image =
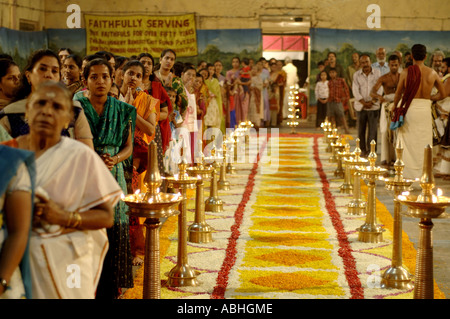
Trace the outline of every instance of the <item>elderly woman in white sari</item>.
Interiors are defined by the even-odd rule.
[[[8,143],[12,146],[34,152],[36,160],[36,199],[32,232],[30,240],[30,257],[33,298],[62,299],[94,298],[105,255],[108,249],[108,241],[105,229],[113,225],[113,208],[119,199],[122,191],[102,160],[94,151],[84,144],[61,135],[61,130],[69,125],[73,114],[70,92],[60,83],[46,82],[28,97],[26,112],[31,133],[18,137]]]

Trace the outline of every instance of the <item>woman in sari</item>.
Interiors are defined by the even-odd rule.
[[[29,265],[28,245],[31,227],[33,198],[33,194],[35,182],[35,167],[34,154],[28,151],[16,149],[2,145],[0,145],[0,179],[0,299],[9,299],[32,298],[31,291],[31,275]]]
[[[172,73],[172,69],[175,63],[176,57],[175,51],[171,49],[166,49],[162,51],[160,58],[160,65],[159,69],[155,73],[156,77],[159,79],[164,87],[168,86],[173,88],[177,93],[180,104],[173,106],[174,110],[178,111],[182,117],[188,105],[188,101],[184,87],[183,82],[180,77]]]
[[[148,151],[148,144],[155,138],[156,126],[159,108],[159,100],[149,95],[140,89],[143,77],[145,77],[145,68],[138,60],[133,60],[126,63],[123,69],[123,81],[120,90],[121,91],[120,100],[135,107],[137,112],[136,119],[136,130],[134,134],[133,164],[134,168],[133,173],[133,192],[141,188],[140,179],[147,169]]]
[[[60,82],[60,77],[61,63],[59,57],[52,50],[38,50],[31,55],[23,73],[22,74],[21,85],[17,93],[13,102],[3,109],[0,113],[0,123],[13,138],[29,133],[29,127],[25,117],[25,108],[27,97],[39,87],[43,83],[49,81]],[[74,108],[74,118],[68,128],[64,128],[62,132],[63,136],[69,136],[78,140],[93,148],[91,132],[83,110],[79,105]]]
[[[94,146],[95,150],[120,186],[124,195],[131,192],[131,179],[133,167],[132,160],[133,143],[136,121],[136,108],[112,97],[108,96],[112,83],[112,67],[105,59],[94,59],[85,66],[84,73],[84,80],[89,92],[89,96],[81,95],[76,95],[86,114],[94,139]],[[118,298],[121,288],[133,288],[132,263],[132,257],[129,238],[129,229],[128,206],[121,200],[114,210],[114,223],[112,228],[108,229],[108,236],[110,248],[106,256],[96,298]]]
[[[245,114],[247,114],[248,106],[249,99],[244,99],[244,91],[241,84],[240,79],[240,60],[237,56],[232,59],[232,69],[226,72],[226,82],[228,90],[228,95],[229,99],[228,104],[230,116],[230,127],[233,128],[241,123]]]
[[[195,94],[196,102],[198,107],[197,112],[197,120],[200,121],[199,126],[199,130],[202,137],[206,125],[204,121],[204,117],[210,100],[208,88],[204,82],[204,77],[200,73],[196,73],[196,75],[193,84],[193,93]]]
[[[123,70],[122,70],[124,66],[130,59],[130,58],[122,56],[117,56],[115,59],[116,63],[115,67],[116,67],[115,71],[114,84],[120,88],[122,86],[123,76]]]
[[[0,110],[9,104],[13,99],[20,84],[20,70],[17,64],[13,60],[9,59],[2,58],[0,61]]]
[[[219,105],[222,116],[222,119],[221,128],[224,132],[226,131],[226,127],[229,127],[229,121],[227,118],[227,96],[226,83],[225,85],[226,80],[225,76],[222,73],[223,69],[223,65],[221,61],[217,60],[214,64],[214,69],[215,77],[218,79],[220,87],[222,103],[223,104]]]
[[[269,65],[270,65],[270,72],[269,83],[268,94],[269,98],[270,118],[270,126],[275,128],[278,124],[278,113],[280,109],[280,87],[282,84],[282,80],[281,82],[282,75],[280,75],[276,61],[271,61]]]
[[[62,67],[62,76],[63,82],[72,93],[74,94],[84,89],[84,84],[82,83],[81,76],[82,59],[76,55],[69,55],[63,60]]]
[[[105,229],[113,225],[113,208],[119,199],[122,191],[97,154],[87,146],[70,138],[64,137],[60,133],[63,128],[68,126],[73,116],[73,106],[70,93],[62,83],[46,82],[31,94],[26,105],[26,112],[31,132],[11,140],[6,144],[33,152],[36,159],[36,197],[29,251],[32,282],[32,297],[38,299],[66,299],[95,298],[96,289],[108,244],[108,240]]]
[[[218,80],[215,76],[215,68],[212,64],[208,64],[207,69],[201,70],[201,74],[203,75],[205,83],[210,93],[210,113],[212,110],[212,114],[216,114],[214,121],[210,126],[215,127],[221,129],[223,134],[225,134],[225,130],[223,118],[222,105],[222,100],[221,89],[220,84]]]
[[[142,53],[138,56],[138,60],[145,66],[146,75],[143,80],[142,88],[144,92],[159,100],[160,102],[159,120],[156,127],[155,140],[158,144],[158,148],[161,144],[160,150],[163,155],[166,152],[171,138],[170,119],[169,118],[173,111],[173,106],[168,95],[161,82],[156,76],[153,71],[154,65],[154,58],[148,53]]]
[[[158,114],[160,101],[140,89],[143,79],[146,78],[146,70],[143,64],[137,60],[133,60],[126,63],[123,68],[123,79],[121,89],[121,100],[136,107],[137,114],[136,127],[134,138],[133,161],[133,193],[139,190],[145,194],[146,191],[143,181],[147,170],[148,158],[148,143],[156,138]],[[137,265],[142,264],[143,260],[140,256],[143,256],[145,251],[145,228],[142,224],[146,219],[130,216],[130,240],[131,252],[134,258],[133,265]],[[158,164],[160,172],[163,172],[163,157],[160,149],[158,151]]]
[[[251,97],[250,95],[249,115],[249,119],[254,125],[256,130],[259,128],[264,117],[263,111],[264,107],[263,102],[263,81],[261,76],[262,66],[262,62],[258,61],[252,71],[252,82],[250,88]]]
[[[269,81],[270,75],[269,66],[267,60],[263,57],[258,60],[262,63],[262,65],[261,78],[263,82],[262,96],[263,102],[263,116],[264,126],[269,126],[270,118],[270,114],[269,93],[268,95]]]
[[[184,118],[182,127],[188,131],[182,132],[186,148],[185,150],[186,158],[188,159],[188,163],[194,163],[196,143],[197,139],[196,135],[198,134],[197,116],[198,108],[195,95],[193,92],[193,86],[196,73],[195,67],[188,65],[184,69],[181,75],[182,80],[186,96],[188,100],[188,104],[185,112],[184,113]],[[184,135],[188,132],[189,134]]]

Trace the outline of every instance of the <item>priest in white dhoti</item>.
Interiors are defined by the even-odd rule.
[[[397,142],[400,141],[403,148],[403,161],[405,165],[403,172],[404,178],[417,179],[421,177],[423,170],[423,166],[424,150],[427,145],[433,146],[432,123],[431,107],[432,101],[427,99],[413,99],[409,107],[407,114],[404,118],[404,123],[397,131]]]
[[[418,179],[422,176],[424,153],[425,147],[433,145],[432,119],[431,108],[432,100],[438,100],[441,96],[445,96],[445,90],[436,72],[423,64],[426,57],[426,46],[419,44],[415,44],[411,49],[413,57],[413,64],[403,71],[400,77],[399,85],[396,91],[394,102],[393,118],[390,126],[392,130],[397,130],[397,140],[400,140],[403,147],[404,177],[411,179]],[[438,89],[439,94],[431,96],[431,91],[434,86]]]

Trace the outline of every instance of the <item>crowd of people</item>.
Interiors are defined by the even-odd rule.
[[[450,179],[450,127],[447,123],[450,110],[450,57],[446,57],[441,51],[434,52],[430,58],[430,66],[425,65],[427,51],[425,45],[417,44],[411,48],[411,52],[406,52],[404,58],[402,52],[396,51],[387,56],[385,48],[378,48],[375,53],[376,61],[372,62],[369,54],[354,52],[352,56],[352,63],[345,68],[337,63],[336,53],[330,51],[326,60],[318,63],[319,73],[316,78],[315,91],[317,102],[316,126],[319,130],[321,124],[326,118],[337,127],[342,126],[347,134],[348,129],[346,112],[355,118],[362,156],[367,156],[370,152],[370,144],[373,139],[381,149],[381,165],[391,168],[396,159],[395,149],[399,144],[403,149],[403,157],[405,164],[404,175],[409,178],[419,178],[422,170],[424,148],[428,145],[434,145],[435,176]],[[381,134],[378,141],[378,130]]]
[[[0,245],[0,298],[82,298],[115,299],[120,297],[124,289],[133,287],[132,266],[143,262],[144,236],[143,220],[127,215],[128,207],[120,198],[121,194],[130,194],[141,188],[147,167],[148,146],[151,141],[156,141],[160,174],[173,175],[174,165],[171,155],[176,147],[186,147],[188,160],[194,161],[196,140],[210,127],[225,133],[227,128],[235,128],[239,123],[251,121],[256,128],[278,126],[286,116],[286,84],[298,82],[297,70],[290,60],[282,61],[233,57],[231,70],[224,72],[222,61],[201,62],[197,65],[176,61],[176,51],[169,49],[162,51],[157,65],[153,56],[145,52],[133,57],[116,56],[104,51],[83,57],[76,56],[69,48],[62,48],[57,52],[43,48],[33,53],[22,71],[9,55],[0,55],[0,160],[2,167],[0,182]]]
[[[284,61],[233,57],[231,69],[224,73],[221,61],[193,63],[182,63],[176,60],[176,51],[169,49],[162,51],[157,64],[149,52],[131,57],[116,56],[104,51],[80,58],[64,47],[57,53],[47,49],[38,50],[31,55],[27,66],[21,71],[10,56],[0,56],[0,193],[0,298],[87,298],[110,299],[120,298],[123,289],[133,287],[132,266],[140,263],[144,247],[143,220],[127,215],[128,207],[120,198],[121,194],[130,194],[143,187],[149,143],[155,140],[158,151],[158,166],[162,175],[174,173],[172,153],[181,144],[188,151],[187,159],[194,163],[197,141],[210,127],[225,133],[226,128],[234,128],[241,122],[251,121],[256,128],[277,126],[289,115],[286,88],[298,83],[297,70],[289,58]],[[382,164],[391,165],[395,159],[394,149],[397,141],[401,141],[404,151],[405,177],[416,178],[422,172],[423,146],[435,142],[438,176],[450,177],[450,127],[447,123],[450,110],[449,59],[439,52],[433,54],[431,67],[425,66],[426,48],[422,45],[415,45],[405,59],[396,51],[386,59],[386,51],[381,47],[376,51],[377,61],[372,63],[369,55],[353,53],[351,65],[346,69],[339,65],[333,51],[322,64],[316,82],[317,112],[317,128],[327,117],[348,132],[344,108],[355,111],[362,155],[368,156],[371,141],[375,140],[381,149]],[[381,141],[377,141],[377,129],[381,131]]]

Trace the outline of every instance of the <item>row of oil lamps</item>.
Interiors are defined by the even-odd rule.
[[[298,100],[300,99],[298,95],[299,91],[298,85],[294,85],[296,86],[290,86],[288,94],[288,105],[289,105],[288,109],[289,113],[287,117],[289,122],[285,123],[290,127],[291,127],[291,134],[294,134],[296,131],[297,125],[298,127],[300,123],[299,121],[300,115],[298,114],[300,111],[298,108],[299,103]]]
[[[433,218],[447,218],[445,210],[450,204],[450,198],[443,196],[440,189],[434,194],[435,183],[432,168],[432,149],[429,144],[424,150],[424,160],[422,176],[416,180],[403,178],[404,163],[402,159],[403,148],[399,140],[396,146],[396,160],[394,164],[395,175],[388,178],[388,171],[384,168],[375,166],[377,155],[375,150],[376,142],[371,141],[371,151],[367,158],[362,158],[358,138],[354,151],[350,153],[350,146],[326,118],[321,125],[324,133],[324,142],[326,146],[326,152],[331,153],[329,161],[338,165],[333,175],[344,179],[343,183],[339,188],[338,192],[353,195],[347,206],[347,214],[365,216],[365,223],[358,228],[358,241],[374,243],[382,242],[385,229],[377,223],[376,204],[376,181],[384,182],[386,189],[393,192],[394,197],[393,228],[393,246],[391,266],[382,275],[380,287],[406,290],[414,289],[414,299],[434,299],[434,293],[432,238]],[[420,219],[419,226],[420,230],[414,284],[411,275],[403,266],[402,259],[402,215]],[[361,178],[368,185],[367,200],[363,199],[361,191]],[[419,182],[422,192],[418,195],[411,195],[413,182]],[[406,206],[406,210],[402,210],[402,205]]]
[[[196,286],[200,284],[197,278],[199,273],[188,264],[187,242],[200,243],[207,243],[212,241],[213,228],[206,223],[205,212],[223,212],[223,202],[218,196],[218,189],[225,190],[230,190],[230,183],[226,178],[226,174],[235,174],[236,170],[233,164],[236,160],[238,143],[245,141],[249,130],[254,125],[250,122],[242,122],[228,137],[224,138],[221,149],[216,149],[215,142],[211,150],[211,156],[205,157],[202,151],[203,140],[199,140],[199,153],[195,163],[190,168],[183,153],[184,143],[181,152],[181,158],[178,164],[178,173],[168,177],[162,177],[158,168],[156,143],[152,141],[149,145],[148,158],[148,168],[144,180],[146,190],[123,196],[122,200],[129,206],[129,214],[139,217],[144,217],[146,230],[144,264],[143,299],[161,299],[160,263],[160,245],[159,230],[162,219],[178,215],[178,233],[177,264],[169,271],[166,286],[171,287]],[[187,223],[187,190],[196,188],[195,201],[195,220],[188,228]],[[204,201],[204,183],[206,179],[210,179],[210,196]],[[164,193],[159,191],[164,179],[167,184],[168,190],[173,190],[173,192]],[[234,162],[231,158],[234,153]]]

